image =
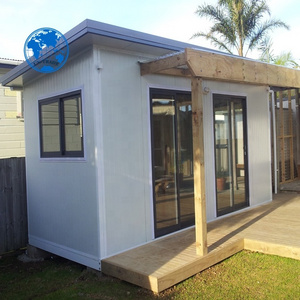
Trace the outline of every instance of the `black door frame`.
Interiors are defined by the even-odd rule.
[[[248,144],[247,121],[247,98],[244,96],[236,96],[224,94],[213,94],[213,110],[214,126],[215,128],[215,102],[224,100],[231,103],[237,100],[241,100],[243,111],[243,136],[244,136],[243,140],[244,162],[245,186],[245,202],[240,204],[233,203],[233,206],[223,210],[220,213],[218,210],[218,197],[217,184],[215,184],[216,200],[216,209],[217,217],[228,214],[249,206],[249,180],[248,157]],[[216,131],[214,128],[214,147],[215,181],[217,180],[216,154]],[[232,141],[232,132],[231,127],[229,131],[230,133],[229,137]],[[231,166],[232,170],[234,166]],[[233,184],[231,188],[233,190]],[[230,128],[232,125],[230,123]]]
[[[151,132],[151,153],[152,175],[153,199],[152,198],[153,204],[154,228],[155,238],[177,231],[195,224],[194,220],[190,223],[184,223],[181,221],[180,198],[179,179],[178,172],[176,172],[176,176],[177,194],[176,192],[177,198],[178,224],[161,229],[157,229],[156,222],[157,222],[156,209],[156,202],[155,179],[154,153],[154,149],[153,118],[153,107],[152,100],[154,95],[159,97],[159,96],[163,97],[168,96],[174,97],[175,103],[174,133],[176,158],[176,170],[179,170],[179,166],[178,155],[179,151],[178,146],[178,125],[176,103],[177,103],[176,99],[177,95],[182,94],[191,95],[191,91],[185,91],[164,89],[154,88],[150,88],[150,110]]]

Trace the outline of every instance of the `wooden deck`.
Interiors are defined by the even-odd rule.
[[[155,292],[159,292],[219,262],[244,249],[282,256],[300,260],[300,195],[295,193],[282,193],[275,196],[271,203],[231,216],[212,222],[208,224],[208,254],[202,257],[196,255],[195,238],[195,233],[193,228],[154,241],[145,245],[102,260],[102,272],[151,290]]]

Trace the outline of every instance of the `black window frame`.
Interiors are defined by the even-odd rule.
[[[248,120],[247,116],[248,112],[247,101],[248,101],[246,96],[238,96],[227,94],[221,94],[215,93],[217,94],[213,94],[213,111],[214,127],[215,125],[215,105],[226,101],[230,103],[239,100],[241,104],[243,109],[242,113],[243,119],[243,154],[244,158],[245,188],[245,192],[244,194],[245,198],[244,202],[240,203],[235,203],[235,196],[233,192],[233,187],[231,187],[227,190],[232,190],[233,196],[233,206],[223,209],[218,209],[218,198],[215,199],[216,203],[216,211],[217,217],[223,216],[231,213],[236,212],[250,206],[249,197],[249,167],[248,136]],[[215,151],[217,146],[216,143],[216,132],[214,129],[214,148],[215,180],[217,180],[216,153]],[[230,132],[229,140],[232,141],[231,127]],[[218,194],[217,187],[215,183],[215,189],[216,195]],[[231,160],[231,169],[234,168]]]
[[[84,138],[83,129],[82,106],[82,99],[81,90],[71,92],[44,99],[38,101],[39,121],[39,126],[40,148],[40,157],[43,158],[84,158]],[[81,141],[81,151],[67,151],[66,148],[65,120],[64,107],[64,101],[74,98],[79,98],[80,102],[78,105],[79,113],[81,113],[81,130],[82,134]],[[50,104],[52,103],[58,103],[58,109],[59,143],[59,151],[50,151],[46,152],[43,148],[43,144],[44,136],[43,138],[42,110],[42,106]]]

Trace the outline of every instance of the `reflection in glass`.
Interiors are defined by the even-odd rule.
[[[45,104],[44,103],[41,107],[41,127],[43,139],[42,142],[42,146],[43,152],[56,152],[60,151],[60,140],[59,117],[59,105],[58,101],[54,101],[56,102],[52,102]]]
[[[246,167],[245,169],[246,145],[246,141],[244,137],[246,128],[245,115],[245,100],[236,98],[218,95],[214,95],[214,114],[215,136],[215,161],[216,179],[217,201],[217,212],[219,216],[239,209],[248,205]]]
[[[63,101],[64,109],[64,113],[65,147],[65,151],[82,151],[82,129],[81,110],[80,97],[75,98],[68,99]]]

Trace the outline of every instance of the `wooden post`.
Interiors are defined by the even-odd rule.
[[[191,81],[192,93],[192,103],[193,143],[193,149],[194,171],[194,194],[195,216],[196,249],[197,250],[197,254],[202,256],[207,254],[207,228],[206,211],[205,188],[205,179],[204,156],[203,111],[202,84],[202,79],[197,77],[192,77]]]

